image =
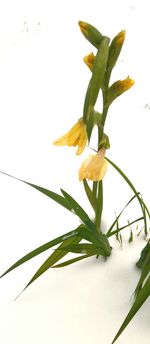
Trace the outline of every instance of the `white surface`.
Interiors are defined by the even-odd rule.
[[[92,51],[92,47],[81,34],[77,24],[78,20],[87,21],[99,28],[101,32],[112,37],[124,28],[127,32],[124,47],[112,77],[112,81],[125,78],[128,74],[136,81],[135,86],[112,105],[107,122],[107,133],[110,137],[111,149],[108,154],[129,176],[148,204],[150,204],[149,187],[150,168],[148,159],[149,145],[150,111],[147,104],[150,104],[149,85],[149,62],[150,58],[149,45],[149,1],[85,1],[79,2],[65,1],[28,1],[21,0],[0,2],[0,111],[1,115],[0,136],[0,170],[56,191],[63,187],[91,211],[82,192],[82,186],[78,181],[77,172],[81,162],[89,153],[88,147],[81,157],[76,158],[74,149],[53,147],[51,143],[71,127],[82,114],[83,101],[90,73],[82,61],[83,56]],[[36,270],[48,255],[48,251],[19,268],[0,281],[0,342],[4,344],[45,343],[85,344],[98,343],[109,344],[114,336],[131,305],[130,299],[139,277],[139,273],[134,267],[145,241],[134,234],[135,239],[133,244],[128,245],[125,237],[122,251],[117,243],[113,243],[114,250],[110,259],[105,263],[93,258],[61,270],[50,270],[39,279],[14,303],[14,298],[20,292]],[[0,206],[1,210],[0,221],[1,234],[0,251],[0,263],[1,273],[22,255],[56,236],[75,228],[78,224],[78,219],[41,194],[18,182],[0,175]],[[103,220],[106,228],[114,217],[114,211],[119,211],[132,195],[127,186],[121,184],[120,179],[110,167],[104,181],[105,201]],[[125,344],[134,341],[149,344],[149,302],[147,302],[128,328],[119,339],[117,344]],[[140,210],[136,205],[126,214],[124,220],[133,219]]]

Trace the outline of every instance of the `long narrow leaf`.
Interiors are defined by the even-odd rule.
[[[86,212],[84,210],[78,203],[74,198],[65,191],[62,188],[61,191],[63,195],[68,203],[72,208],[76,215],[78,215],[81,220],[82,221],[90,228],[92,229],[90,230],[95,230],[95,225],[90,219]]]
[[[147,228],[147,220],[145,212],[145,205],[143,201],[139,195],[137,191],[132,183],[122,170],[113,162],[110,159],[106,158],[107,161],[114,167],[127,183],[130,187],[136,196],[138,200],[143,214],[144,222],[144,227],[145,235],[147,236],[148,229]]]
[[[150,295],[150,277],[149,277],[146,282],[142,289],[140,291],[137,298],[124,321],[121,326],[115,337],[112,342],[112,344],[115,342],[128,325],[135,315],[139,310],[146,300]]]
[[[84,227],[82,228],[81,228],[79,233],[78,236],[81,236],[83,240],[84,239],[92,243],[97,246],[103,250],[105,256],[109,256],[111,252],[111,248],[110,246],[107,238],[106,235],[96,231],[91,232],[89,228],[87,226],[85,231]]]
[[[116,218],[110,227],[106,234],[107,236],[108,237],[109,237],[112,230],[115,225],[116,223],[117,225],[118,220],[126,208],[137,196],[138,195],[134,195],[127,203]]]
[[[50,198],[62,206],[71,211],[71,207],[68,203],[65,198],[58,194],[52,191],[39,186],[25,181],[21,179],[15,177],[4,172],[0,171],[0,173],[1,173],[10,177],[14,179],[24,183],[34,188]]]
[[[0,277],[2,277],[11,271],[27,261],[33,258],[41,253],[54,246],[62,242],[63,241],[67,240],[69,238],[77,236],[81,229],[85,228],[85,227],[81,225],[74,230],[64,234],[48,242],[32,251],[24,256],[16,262],[7,270],[3,273]]]
[[[139,221],[143,220],[143,217],[141,217],[137,219],[131,222],[130,222],[126,225],[122,227],[118,228],[112,232],[110,233],[109,234],[107,237],[113,236],[115,234],[126,228],[135,223]]]
[[[69,260],[59,264],[52,266],[52,268],[59,268],[67,266],[72,264],[76,262],[90,257],[94,255],[95,254],[90,254],[92,255],[83,255]]]
[[[83,182],[84,188],[87,196],[91,205],[95,212],[96,208],[96,198],[94,194],[89,186],[89,185],[86,179],[84,179]]]
[[[134,295],[135,293],[135,297],[136,299],[138,295],[140,290],[142,289],[142,286],[150,271],[150,250],[147,254],[145,261],[143,265],[141,276],[135,290]]]
[[[81,241],[81,238],[77,237],[70,238],[68,239],[59,246],[48,258],[41,266],[37,271],[35,274],[23,290],[24,291],[30,285],[45,272],[58,261],[62,258],[68,253],[67,249],[68,245],[72,244],[73,243],[77,243]]]
[[[76,253],[87,254],[100,255],[105,256],[104,253],[104,251],[100,248],[92,244],[80,243],[82,244],[73,244],[69,245],[64,248],[60,248],[60,250],[65,250],[72,253]]]

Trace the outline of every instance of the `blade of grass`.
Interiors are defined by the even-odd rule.
[[[130,222],[126,225],[122,227],[117,229],[110,233],[109,234],[107,237],[109,237],[119,232],[124,229],[137,222],[143,220],[143,217],[141,217],[137,219],[131,222]]]
[[[23,290],[22,292],[26,290],[29,285],[30,285],[45,272],[54,264],[62,258],[68,253],[67,249],[68,245],[72,243],[76,243],[80,242],[81,238],[77,237],[67,239],[67,240],[60,245],[46,260],[37,271]],[[20,294],[19,295],[20,297]]]
[[[126,208],[137,196],[135,194],[127,203],[119,214],[114,221],[109,229],[106,234],[108,238],[109,237],[109,233],[110,234],[112,230],[115,225],[116,223],[117,225],[118,220]]]
[[[84,243],[82,245],[82,243],[80,244],[73,244],[69,245],[64,248],[60,248],[60,250],[65,250],[72,253],[78,253],[87,254],[100,255],[105,256],[104,251],[100,248],[92,244],[86,243],[88,244]]]
[[[52,268],[59,268],[67,266],[81,260],[85,259],[89,257],[91,257],[94,255],[92,254],[90,255],[83,255],[69,260],[59,264],[52,266]]]
[[[50,248],[62,242],[63,241],[67,240],[68,238],[77,236],[80,231],[80,230],[84,228],[85,227],[81,225],[74,230],[66,233],[52,240],[37,248],[32,251],[24,256],[16,262],[0,276],[1,277],[2,277],[11,271],[24,263]]]
[[[150,271],[150,250],[147,254],[146,258],[143,265],[141,276],[137,285],[134,293],[135,297],[136,299],[138,295],[140,290],[141,290],[143,283]]]
[[[105,252],[105,256],[109,256],[111,253],[111,248],[110,246],[107,238],[106,235],[96,231],[91,232],[89,228],[87,227],[86,226],[86,230],[81,228],[80,232],[79,232],[78,236],[81,236],[83,240],[84,239],[94,244],[100,248]]]
[[[96,196],[95,198],[94,194],[89,186],[89,185],[86,179],[84,179],[83,182],[84,188],[89,201],[94,211],[96,210]]]
[[[146,215],[144,210],[145,206],[143,201],[139,195],[139,194],[132,183],[122,170],[113,162],[110,159],[106,158],[107,161],[114,167],[127,183],[130,187],[134,193],[136,196],[137,194],[137,198],[139,202],[143,215],[144,225],[144,229],[145,235],[146,237],[148,233],[147,224],[147,220]]]
[[[62,189],[61,190],[61,191],[67,202],[69,203],[76,215],[78,215],[82,222],[83,221],[91,230],[95,230],[95,224],[91,221],[89,217],[82,207],[78,204],[72,196]]]
[[[139,310],[146,300],[150,295],[150,276],[145,283],[143,287],[140,291],[136,299],[136,300],[130,310],[127,316],[121,326],[115,337],[112,342],[112,344],[115,342],[125,329],[136,314]]]
[[[0,173],[1,173],[14,179],[24,183],[30,186],[39,191],[53,200],[62,206],[71,211],[72,208],[71,207],[68,203],[65,198],[58,194],[52,191],[39,186],[25,181],[21,179],[15,177],[4,172],[0,171]]]

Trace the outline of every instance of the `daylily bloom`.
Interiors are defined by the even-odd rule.
[[[66,134],[58,139],[53,143],[54,145],[63,146],[67,145],[70,146],[78,146],[78,148],[76,154],[76,155],[80,155],[83,151],[85,147],[87,142],[87,138],[86,125],[82,118],[80,119]]]
[[[98,181],[102,180],[105,174],[107,169],[108,163],[104,157],[105,155],[105,151],[106,151],[103,147],[96,155],[92,155],[92,154],[83,162],[79,170],[79,180],[81,181],[85,179],[89,179],[93,181]]]
[[[91,71],[93,70],[93,66],[95,59],[95,55],[92,53],[94,52],[90,53],[89,55],[85,56],[83,60],[84,60],[85,64],[88,66]]]

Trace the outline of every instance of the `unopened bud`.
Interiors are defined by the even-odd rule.
[[[128,90],[133,86],[135,82],[131,78],[127,77],[126,79],[117,81],[113,84],[112,85],[109,89],[108,91],[107,100],[108,104],[111,104],[113,100]]]
[[[109,51],[109,55],[108,59],[107,68],[108,70],[112,70],[116,63],[121,51],[125,38],[125,30],[122,30],[121,32],[116,35],[118,36],[115,36],[111,43]]]
[[[97,48],[98,48],[100,43],[103,36],[95,27],[90,24],[89,24],[85,22],[79,21],[79,26],[81,31],[86,39],[93,45]]]
[[[95,55],[92,53],[90,54],[86,56],[85,56],[83,60],[88,67],[92,72],[93,68],[93,67],[95,59]]]

